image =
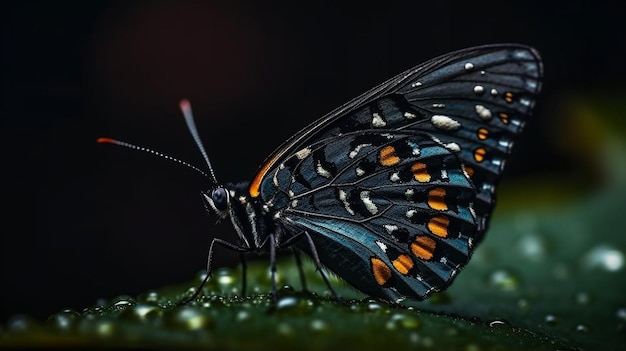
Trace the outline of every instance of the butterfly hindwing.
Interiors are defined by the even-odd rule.
[[[458,159],[453,153],[427,134],[405,133],[383,134],[371,130],[344,134],[328,139],[324,139],[296,153],[272,172],[272,186],[274,193],[269,202],[286,204],[280,215],[282,223],[292,233],[306,231],[311,234],[322,262],[355,287],[371,295],[395,301],[405,297],[423,297],[448,285],[457,272],[469,259],[476,226],[471,207],[475,192]],[[303,240],[297,244],[303,250],[310,251]]]

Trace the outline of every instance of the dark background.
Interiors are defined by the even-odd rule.
[[[228,223],[214,226],[215,218],[206,215],[199,194],[209,182],[191,170],[141,153],[95,143],[96,137],[111,136],[177,156],[203,168],[203,163],[178,111],[179,98],[190,98],[202,136],[220,181],[249,179],[266,156],[285,139],[317,118],[399,72],[440,54],[474,45],[513,41],[537,47],[545,61],[545,85],[533,119],[507,167],[506,180],[548,173],[565,177],[576,167],[575,159],[562,154],[550,141],[561,130],[556,115],[560,101],[576,94],[601,94],[623,89],[625,65],[624,22],[618,1],[569,1],[567,7],[549,7],[547,1],[437,1],[384,2],[339,9],[317,2],[315,7],[299,1],[289,7],[232,1],[224,5],[187,1],[55,1],[20,1],[1,5],[2,35],[1,107],[2,203],[0,222],[0,320],[22,312],[41,319],[64,308],[83,309],[99,299],[124,294],[134,295],[152,288],[188,280],[204,267],[210,237],[235,238]],[[225,251],[216,258],[216,266],[237,262],[236,255]]]

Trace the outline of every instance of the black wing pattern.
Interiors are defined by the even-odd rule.
[[[495,202],[494,191],[514,141],[530,115],[541,84],[542,68],[539,56],[531,47],[509,44],[475,47],[439,57],[396,76],[312,124],[283,144],[262,166],[250,186],[250,195],[270,204],[282,226],[291,232],[307,231],[313,238],[322,262],[357,288],[370,295],[396,301],[406,297],[420,299],[447,287],[469,258],[475,244],[481,241]],[[298,244],[306,252],[309,247]]]

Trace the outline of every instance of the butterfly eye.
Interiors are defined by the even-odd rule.
[[[221,187],[214,189],[211,195],[211,198],[213,202],[213,204],[217,210],[222,211],[226,210],[228,202],[228,195],[225,189]]]

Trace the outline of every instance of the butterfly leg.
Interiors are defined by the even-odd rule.
[[[311,253],[311,255],[314,261],[316,268],[319,272],[327,286],[337,301],[345,305],[345,303],[334,289],[330,283],[327,277],[322,268],[322,265],[320,260],[314,243],[311,237],[308,232],[304,231],[294,235],[288,239],[281,243],[281,246],[287,247],[292,245],[296,240],[301,240],[303,235],[305,237],[309,246]],[[303,278],[303,273],[301,270],[301,274]]]
[[[276,251],[275,238],[273,233],[269,233],[268,239],[270,244],[269,248],[270,250],[270,269],[272,288],[272,299],[275,304],[278,300],[277,295],[276,272]]]
[[[242,297],[244,297],[248,294],[246,294],[247,286],[247,262],[245,256],[245,251],[239,251],[240,260],[242,267],[242,288],[241,293]]]
[[[306,238],[310,248],[316,267],[323,279],[325,283],[337,301],[343,304],[346,304],[340,297],[336,291],[334,290],[322,268],[322,265],[319,258],[315,245],[311,237],[308,232],[304,231],[303,234]]]
[[[198,297],[207,281],[212,276],[211,265],[214,247],[215,243],[227,249],[238,252],[242,255],[245,253],[251,251],[248,248],[234,244],[219,238],[214,238],[211,243],[208,254],[207,265],[207,272],[204,278],[201,283],[191,297],[179,301],[178,305],[184,305],[194,300]],[[245,264],[244,267],[244,281],[246,276],[245,271]]]
[[[294,255],[300,278],[303,291],[308,291],[308,290],[304,273],[302,265],[302,262],[300,254],[298,250],[292,247],[292,251]]]

